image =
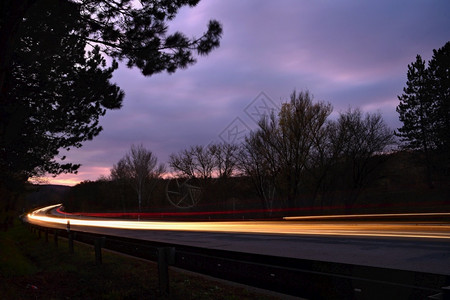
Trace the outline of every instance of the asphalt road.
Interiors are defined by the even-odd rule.
[[[169,222],[125,221],[91,218],[71,218],[70,225],[72,230],[83,231],[155,241],[209,248],[318,260],[424,272],[450,275],[450,223],[434,221],[379,220],[375,221],[353,220],[328,220],[316,221],[294,220],[274,222]],[[30,222],[40,225],[65,228],[68,218],[47,215],[44,210],[28,217]]]

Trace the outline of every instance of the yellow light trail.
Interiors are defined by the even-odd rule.
[[[347,219],[351,219],[351,218],[355,219],[379,217],[381,218],[402,217],[426,217],[445,216],[450,217],[450,213],[394,213],[389,214],[365,214],[343,215],[335,215],[313,216],[299,216],[285,217],[282,219],[289,220],[308,220],[317,219],[330,220]]]
[[[288,221],[239,221],[189,222],[159,221],[137,221],[97,218],[73,218],[75,217],[66,218],[62,216],[58,217],[47,213],[60,205],[55,205],[36,210],[27,215],[29,222],[34,223],[40,222],[65,225],[69,222],[71,226],[74,225],[79,226],[136,230],[158,230],[231,233],[307,235],[375,237],[416,238],[450,239],[450,224],[426,223],[385,222],[361,222],[349,221],[345,222],[341,221],[333,223],[329,221],[325,222],[316,221],[314,222]]]

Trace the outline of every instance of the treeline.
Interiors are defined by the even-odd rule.
[[[415,61],[408,66],[407,81],[402,95],[398,96],[400,102],[397,108],[400,121],[404,124],[398,130],[402,148],[419,154],[417,157],[426,168],[426,179],[430,188],[434,187],[434,182],[439,179],[440,174],[450,175],[450,61],[450,41],[441,48],[433,51],[433,55],[428,64],[418,54]]]
[[[261,211],[263,207],[263,199],[258,195],[251,178],[236,175],[228,178],[213,178],[205,185],[201,199],[196,206],[182,209],[173,206],[167,199],[166,188],[171,185],[169,179],[158,179],[156,185],[151,194],[143,199],[142,206],[142,212],[190,212],[223,211],[227,213],[220,215],[206,215],[193,216],[199,218],[239,218],[274,217],[291,214],[302,215],[337,213],[347,213],[344,200],[354,191],[340,188],[336,181],[336,189],[329,189],[327,193],[319,197],[307,193],[300,194],[298,199],[301,204],[293,210],[278,211],[286,207],[284,203],[277,198],[272,199],[272,211]],[[440,211],[447,209],[450,192],[447,176],[441,174],[435,182],[434,188],[430,189],[427,184],[425,168],[418,158],[417,153],[402,151],[398,151],[383,155],[383,164],[378,165],[372,174],[372,179],[360,192],[351,212],[356,213],[377,213]],[[104,212],[138,212],[138,205],[136,193],[131,186],[125,185],[121,186],[112,180],[101,179],[96,181],[82,183],[72,188],[66,195],[64,203],[67,211]],[[260,210],[246,215],[242,210]],[[380,158],[375,156],[375,161]]]
[[[388,175],[406,171],[401,164],[390,168],[393,160],[411,160],[411,155],[406,152],[396,153],[394,132],[388,128],[379,113],[363,113],[357,108],[347,110],[334,119],[330,118],[332,107],[330,103],[314,101],[309,92],[293,92],[289,102],[283,103],[280,112],[260,121],[258,129],[254,131],[239,145],[218,143],[206,146],[194,145],[171,155],[168,164],[169,169],[157,163],[157,159],[152,152],[141,145],[133,145],[130,150],[111,170],[110,176],[94,182],[85,182],[73,187],[65,202],[66,209],[73,211],[175,211],[228,210],[259,209],[269,215],[280,209],[315,207],[316,213],[331,207],[339,207],[344,211],[352,211],[363,205],[370,205],[367,190],[373,195],[380,191],[396,190],[395,179]],[[372,204],[386,202],[386,194],[382,200],[372,199]],[[401,176],[402,185],[409,181]],[[163,174],[171,174],[165,179],[161,178]]]
[[[385,161],[386,155],[381,155],[394,141],[394,132],[388,129],[380,114],[364,114],[358,109],[351,109],[341,114],[337,121],[329,118],[332,111],[331,104],[323,102],[314,103],[311,95],[307,92],[294,93],[291,96],[290,102],[284,103],[278,115],[273,114],[270,118],[261,120],[258,129],[250,134],[241,145],[226,145],[195,146],[170,156],[169,166],[183,177],[194,177],[208,179],[213,177],[226,178],[234,174],[249,178],[261,202],[263,208],[269,210],[275,206],[290,207],[320,204],[324,204],[324,198],[331,197],[330,193],[339,190],[350,191],[342,200],[345,205],[351,207],[363,189],[373,178],[374,171]],[[302,195],[309,195],[306,201]]]

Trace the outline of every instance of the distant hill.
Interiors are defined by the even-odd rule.
[[[24,200],[24,209],[28,210],[28,209],[42,206],[55,204],[62,203],[64,197],[71,187],[70,186],[58,185],[46,184],[44,185],[30,185],[28,189],[28,194]]]

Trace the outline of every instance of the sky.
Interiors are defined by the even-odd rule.
[[[199,37],[206,29],[209,19],[217,19],[224,29],[221,45],[207,56],[198,57],[196,64],[170,75],[166,73],[145,77],[136,69],[130,69],[123,65],[114,74],[112,81],[118,84],[126,93],[121,110],[108,111],[101,121],[103,131],[91,141],[85,142],[82,148],[69,150],[65,161],[82,164],[77,174],[65,174],[41,180],[46,183],[71,185],[109,175],[111,169],[129,150],[132,144],[141,144],[155,154],[160,163],[167,163],[169,156],[193,145],[207,145],[213,142],[239,142],[244,136],[257,127],[256,121],[263,115],[278,110],[282,103],[288,101],[293,91],[309,91],[316,101],[325,101],[333,104],[332,118],[351,107],[370,113],[379,112],[392,130],[401,126],[395,109],[405,84],[408,64],[413,62],[418,54],[428,61],[432,56],[432,50],[440,48],[450,39],[450,0],[376,0],[371,1],[351,0],[276,0],[202,0],[195,8],[182,8],[174,20],[168,24],[170,32],[181,31],[189,37]]]

